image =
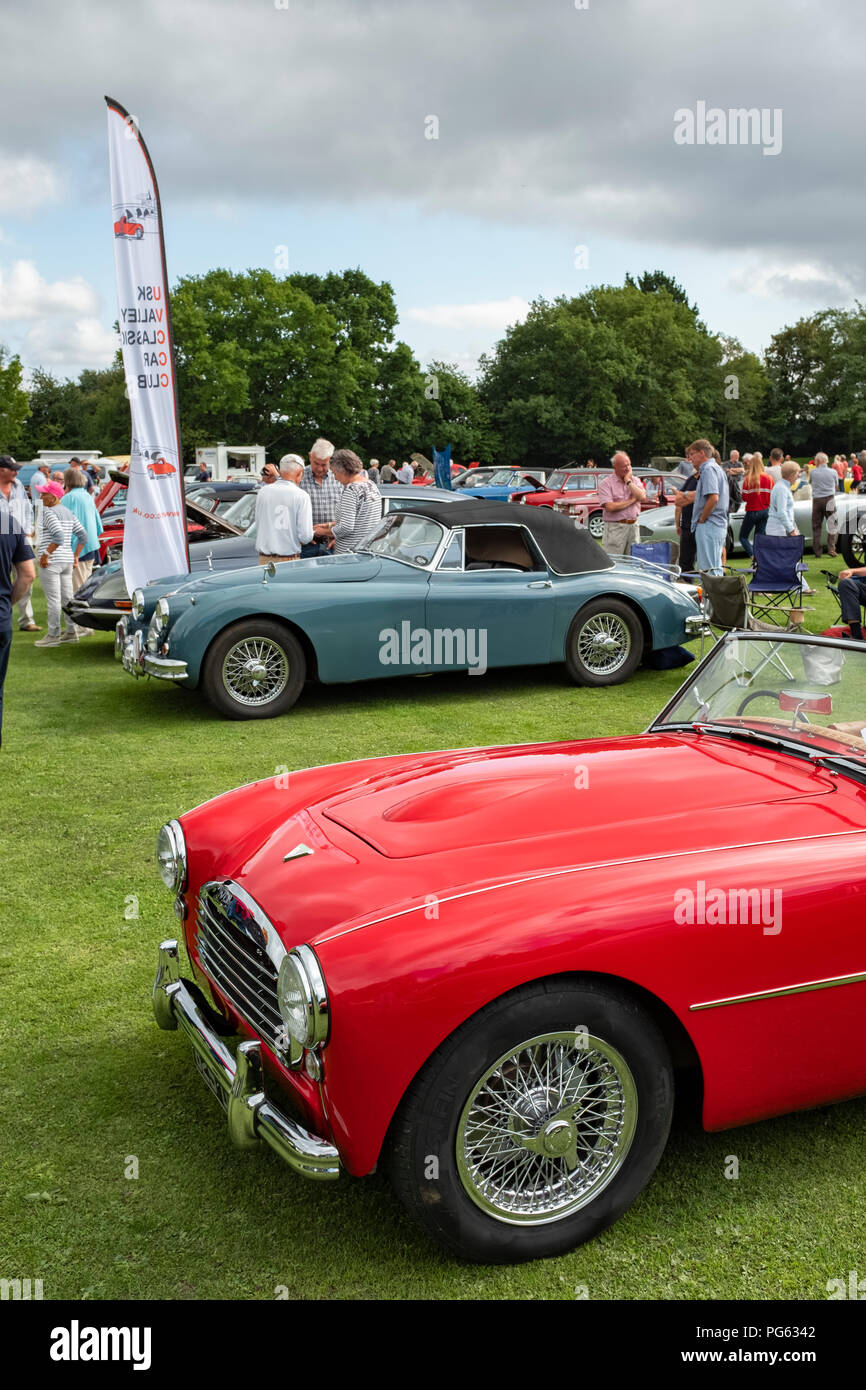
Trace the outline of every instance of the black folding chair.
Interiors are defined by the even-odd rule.
[[[751,598],[751,612],[756,616],[761,615],[777,626],[790,626],[790,608],[803,609],[803,572],[807,567],[802,562],[804,539],[802,535],[777,537],[757,534],[754,538],[754,558],[753,577],[748,587]]]
[[[700,578],[702,590],[701,609],[704,620],[701,630],[701,659],[703,659],[705,638],[709,637],[716,645],[728,632],[741,631],[765,632],[772,635],[779,633],[779,623],[766,623],[756,618],[751,610],[748,578],[749,570],[733,570],[721,577],[703,573]],[[780,653],[784,643],[773,646],[751,676],[757,675],[768,665],[772,665],[789,679],[793,679],[793,674],[786,665]]]

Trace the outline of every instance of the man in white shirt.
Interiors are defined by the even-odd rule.
[[[412,467],[408,462],[404,461],[397,471],[397,478],[399,483],[409,485],[413,484],[414,478],[414,473]]]
[[[32,502],[35,508],[42,505],[42,500],[38,492],[38,488],[40,488],[49,480],[50,474],[50,466],[45,463],[40,463],[31,478],[30,485],[30,493]]]
[[[279,465],[280,475],[278,479],[259,490],[256,501],[256,544],[259,565],[299,559],[302,545],[309,543],[313,537],[312,506],[309,495],[297,485],[303,471],[303,463],[294,456],[284,456]]]
[[[0,527],[8,525],[1,514],[5,507],[17,523],[26,544],[33,547],[34,519],[34,510],[26,489],[17,478],[19,466],[11,455],[0,455]],[[18,600],[19,608],[19,630],[37,632],[42,630],[35,624],[30,589],[29,587]],[[37,477],[44,481],[42,473],[36,473]]]

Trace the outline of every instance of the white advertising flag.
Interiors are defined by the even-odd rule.
[[[134,117],[107,96],[111,195],[119,324],[124,368],[132,420],[132,437],[123,549],[123,569],[128,592],[166,576],[190,572],[174,359],[159,194],[151,160]]]

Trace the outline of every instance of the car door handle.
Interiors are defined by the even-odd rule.
[[[552,588],[552,581],[548,580],[538,581],[530,582],[527,587],[531,589],[547,589]]]

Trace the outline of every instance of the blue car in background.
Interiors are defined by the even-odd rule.
[[[565,663],[570,678],[580,685],[607,686],[629,679],[643,659],[680,644],[703,622],[692,588],[673,582],[673,574],[626,559],[615,562],[582,530],[552,510],[464,500],[445,505],[418,500],[411,509],[390,512],[360,550],[330,557],[169,578],[134,591],[130,612],[116,625],[116,652],[130,676],[150,676],[199,688],[223,718],[262,719],[283,713],[296,703],[308,678],[330,684],[459,670],[481,675],[489,668]]]
[[[508,501],[512,496],[525,492],[533,492],[545,486],[545,470],[536,471],[508,466],[495,469],[489,478],[478,486],[463,485],[464,494],[478,499]]]

